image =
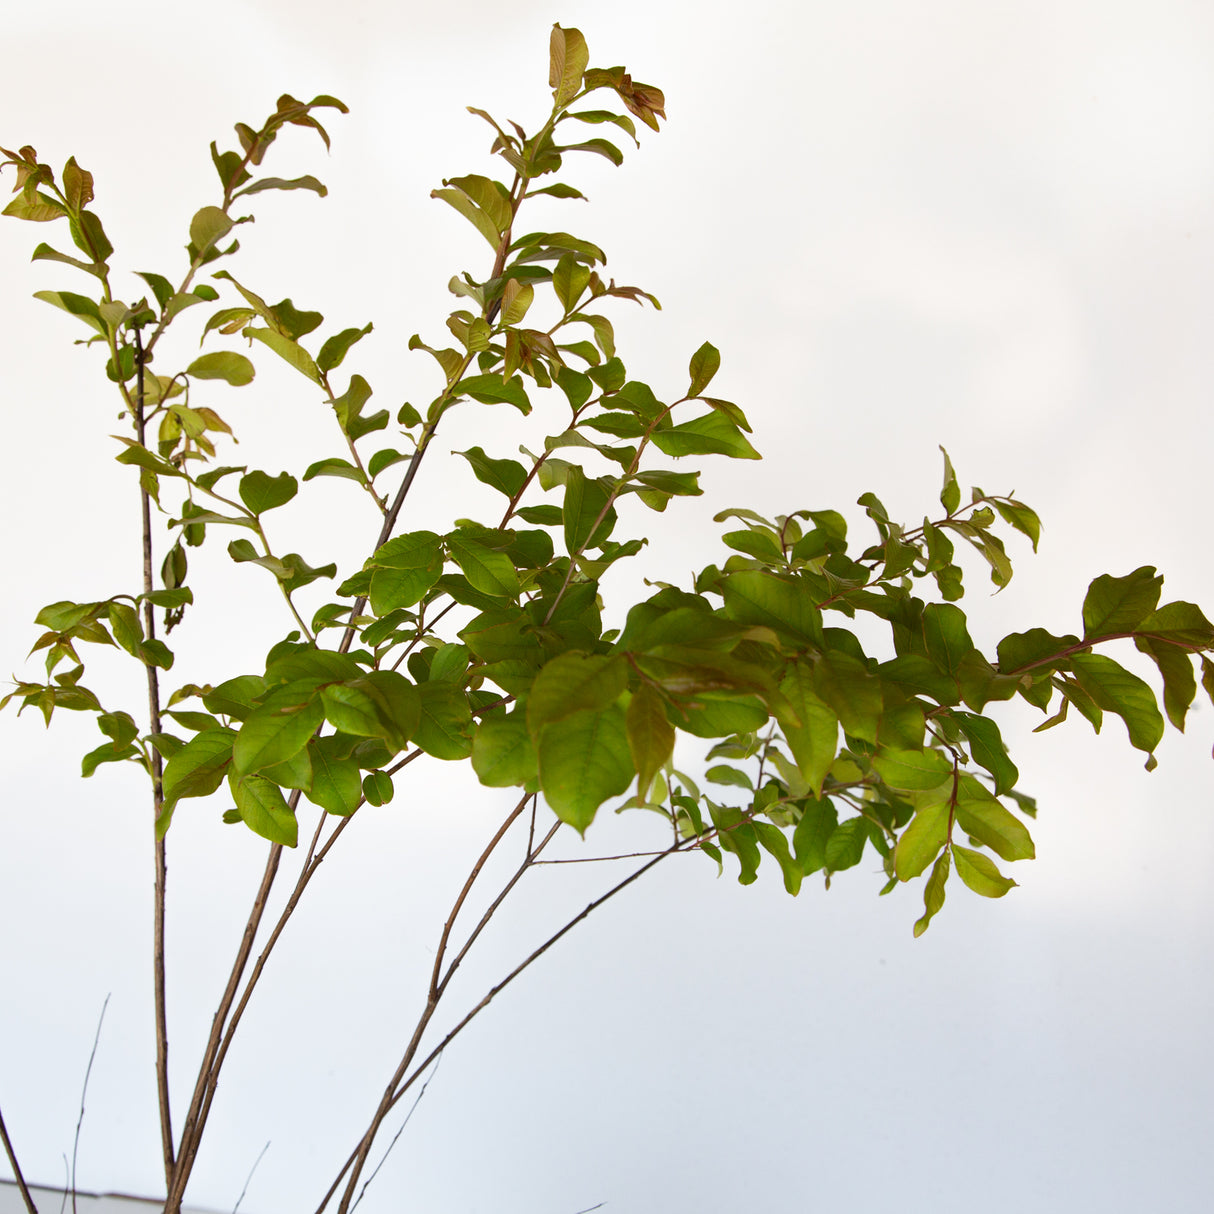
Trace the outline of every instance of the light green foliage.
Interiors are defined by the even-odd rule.
[[[1214,696],[1214,629],[1195,605],[1160,602],[1162,579],[1151,567],[1093,581],[1081,611],[1081,635],[1056,636],[1031,625],[981,654],[967,629],[960,550],[972,549],[997,588],[1013,576],[1005,539],[1016,532],[1036,548],[1041,523],[1022,501],[973,489],[968,500],[946,452],[940,513],[915,525],[894,520],[876,495],[864,492],[865,534],[852,538],[841,513],[810,502],[770,518],[742,508],[724,510],[721,561],[632,605],[620,634],[603,632],[602,576],[645,544],[630,494],[653,513],[702,490],[687,460],[760,458],[739,405],[706,395],[722,357],[708,342],[690,356],[687,386],[630,381],[608,312],[619,301],[658,304],[649,292],[602,278],[603,250],[579,234],[523,230],[529,198],[581,198],[560,176],[569,157],[585,152],[621,163],[619,146],[583,128],[658,129],[665,97],[619,68],[592,69],[581,33],[554,27],[550,49],[551,112],[531,134],[474,109],[492,128],[495,169],[448,178],[435,193],[483,237],[491,256],[449,283],[456,302],[441,340],[407,342],[434,361],[436,393],[424,406],[371,411],[372,386],[359,373],[334,378],[373,326],[327,328],[323,314],[271,299],[213,264],[233,257],[254,196],[268,190],[326,190],[316,179],[256,175],[285,125],[311,128],[329,143],[316,111],[346,107],[327,95],[305,103],[285,95],[260,128],[237,124],[239,150],[211,150],[220,190],[190,220],[176,279],[147,270],[131,303],[113,297],[112,246],[94,209],[94,178],[71,159],[59,175],[28,146],[5,154],[17,184],[5,215],[65,229],[78,257],[39,243],[33,257],[69,267],[86,285],[36,293],[73,319],[73,333],[103,349],[103,368],[130,422],[115,455],[171,520],[160,585],[100,602],[54,603],[37,616],[47,681],[20,682],[9,695],[51,717],[56,707],[94,713],[106,741],[83,758],[84,775],[114,760],[163,767],[156,801],[161,832],[184,800],[229,790],[229,819],[278,844],[295,846],[300,799],[342,818],[388,802],[412,759],[469,760],[481,784],[539,794],[559,819],[585,834],[603,805],[644,807],[668,817],[678,849],[735,856],[743,883],[754,880],[766,852],[794,895],[806,876],[855,868],[871,850],[890,882],[927,879],[919,935],[942,906],[952,867],[975,893],[999,898],[1014,884],[995,864],[1033,857],[1026,798],[991,711],[1018,695],[1060,724],[1072,706],[1098,730],[1106,712],[1119,716],[1150,766],[1167,719],[1180,730],[1198,689]],[[292,632],[269,650],[263,671],[179,688],[165,706],[174,731],[151,731],[83,686],[82,642],[114,646],[149,668],[170,670],[173,654],[153,630],[153,606],[173,629],[195,602],[187,555],[218,527],[237,527],[231,559],[267,569],[280,589]],[[559,403],[562,420],[537,454],[463,450],[448,474],[473,476],[500,496],[494,517],[453,520],[444,534],[398,528],[405,496],[447,413],[468,401],[530,412],[538,392]],[[334,420],[335,452],[295,472],[219,465],[216,445],[231,433],[211,403],[254,378],[257,353],[273,352],[299,373],[302,403],[323,394]],[[273,548],[274,515],[322,475],[353,481],[383,525],[378,541],[319,565]],[[149,365],[163,332],[188,311],[212,347],[171,376]],[[1151,686],[1102,651],[1107,642],[1128,637],[1160,672],[1164,713]],[[683,746],[707,746],[712,800],[669,766],[681,733]],[[339,563],[347,577],[307,621],[295,597],[308,584],[335,577]],[[858,616],[876,617],[888,639],[871,653],[852,629]],[[590,93],[627,110],[582,108]],[[253,357],[222,345],[241,337]]]

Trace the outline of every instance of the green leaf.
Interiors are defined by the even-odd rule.
[[[477,479],[509,498],[514,498],[522,489],[526,480],[526,471],[521,464],[514,460],[489,458],[479,445],[463,452],[457,452],[469,462]]]
[[[245,335],[260,341],[276,353],[297,370],[315,383],[320,384],[321,380],[319,371],[310,354],[294,340],[271,328],[260,328],[249,326],[244,331]]]
[[[717,830],[717,837],[721,847],[737,856],[740,865],[739,883],[745,885],[753,883],[756,879],[761,856],[758,845],[756,831],[744,813],[735,807],[718,805],[706,798],[712,821]]]
[[[362,790],[367,803],[373,806],[378,806],[386,804],[392,800],[394,793],[394,786],[391,778],[385,771],[371,771],[362,781]]]
[[[165,812],[182,798],[210,795],[218,788],[232,759],[235,732],[228,728],[206,730],[192,739],[166,763],[162,777],[163,799]]]
[[[1030,538],[1035,553],[1037,550],[1041,529],[1040,519],[1032,509],[1015,499],[996,499],[990,502],[1002,518],[1015,529]]]
[[[847,734],[873,742],[877,742],[883,703],[880,682],[870,674],[862,663],[850,655],[835,651],[829,651],[821,656],[815,667],[814,687],[817,693],[834,711]]]
[[[549,84],[553,90],[555,103],[558,108],[567,105],[581,89],[583,75],[588,63],[588,49],[583,35],[575,28],[563,28],[558,24],[554,24],[550,38],[550,61]]]
[[[753,783],[748,775],[741,770],[728,765],[723,764],[710,767],[705,774],[705,780],[717,784],[742,788],[753,792]]]
[[[503,552],[492,549],[458,532],[452,532],[447,538],[447,546],[451,556],[474,589],[496,598],[516,599],[521,592],[517,572],[509,557]]]
[[[626,687],[628,666],[622,655],[607,656],[568,652],[553,659],[541,669],[532,687],[527,706],[527,721],[532,734],[538,739],[545,726],[565,718],[578,711],[604,709],[615,703]]]
[[[197,211],[190,224],[190,258],[204,262],[210,260],[217,242],[229,233],[235,225],[233,220],[220,208],[213,206],[206,206]]]
[[[780,685],[780,691],[797,717],[792,720],[780,705],[776,709],[783,733],[799,769],[815,796],[820,796],[823,783],[836,756],[838,745],[838,718],[828,705],[815,693],[813,667],[799,658],[788,670]]]
[[[993,776],[996,796],[1011,792],[1019,777],[1018,770],[1009,757],[996,723],[985,717],[961,711],[955,710],[952,717],[970,744],[970,752],[975,761]]]
[[[1080,645],[1079,638],[1072,635],[1056,636],[1039,627],[1023,633],[1012,633],[998,643],[997,653],[1000,673],[1011,674],[1036,668],[1051,669],[1055,666],[1052,659],[1063,660],[1069,650]]]
[[[1105,575],[1097,578],[1091,583],[1083,605],[1084,638],[1088,639],[1113,634],[1131,632],[1155,611],[1164,579],[1151,566],[1144,566],[1121,578]]]
[[[1214,647],[1214,628],[1196,605],[1182,601],[1167,603],[1142,621],[1135,630],[1139,634],[1148,635],[1161,641],[1205,647]]]
[[[944,458],[944,481],[940,496],[940,501],[947,514],[951,515],[957,510],[960,503],[960,488],[957,482],[956,474],[947,451],[941,445],[940,449]]]
[[[309,175],[293,179],[285,179],[274,177],[259,179],[252,184],[236,192],[232,197],[241,197],[269,190],[289,190],[304,189],[313,191],[322,197],[327,196],[327,188],[316,177]]]
[[[938,788],[946,781],[951,781],[953,774],[953,764],[943,752],[934,749],[914,750],[902,750],[883,746],[872,758],[872,765],[884,782],[892,788],[902,791],[924,791]]]
[[[655,777],[672,755],[676,732],[667,717],[664,699],[651,683],[643,682],[633,694],[626,712],[626,727],[630,753],[638,775],[637,794],[640,799],[645,800]]]
[[[473,740],[471,759],[473,769],[481,784],[490,787],[520,786],[535,778],[538,772],[537,758],[523,712],[516,712],[509,714],[493,713],[483,718],[477,727]]]
[[[602,711],[582,710],[553,721],[544,728],[537,747],[540,786],[546,800],[557,816],[583,833],[590,824],[599,806],[610,797],[626,791],[635,774],[628,743],[625,714],[616,704]]]
[[[417,690],[421,698],[421,713],[419,726],[413,738],[414,744],[433,757],[446,761],[452,761],[469,757],[472,747],[471,731],[472,720],[467,698],[462,690],[452,684],[431,682],[418,685]]]
[[[808,875],[825,867],[827,845],[838,824],[837,812],[829,800],[806,802],[793,835],[793,851],[798,864],[804,874]]]
[[[858,865],[870,836],[869,824],[864,818],[856,817],[844,821],[833,831],[826,845],[825,858],[825,868],[831,873],[842,871]]]
[[[705,342],[692,357],[689,367],[690,386],[686,395],[690,398],[700,397],[718,371],[720,364],[720,355],[718,350],[709,343]]]
[[[609,536],[615,521],[614,507],[609,507],[610,491],[602,479],[588,479],[578,465],[570,465],[565,483],[563,520],[566,549],[571,556],[576,556],[586,549],[600,546]],[[595,527],[601,515],[603,521]]]
[[[48,222],[68,215],[63,205],[54,198],[41,192],[35,191],[30,193],[23,192],[9,202],[2,212],[3,215],[35,222]]]
[[[361,484],[366,484],[366,479],[362,471],[346,460],[336,457],[327,457],[310,465],[303,474],[303,481],[309,481],[319,476],[328,476],[349,479]]]
[[[33,298],[47,302],[82,320],[103,337],[108,335],[108,327],[102,318],[97,303],[86,297],[68,291],[36,291]]]
[[[552,285],[566,315],[575,307],[583,294],[589,281],[591,270],[570,253],[562,255],[553,271]]]
[[[722,413],[714,409],[699,417],[667,429],[655,430],[652,441],[663,453],[673,457],[704,454],[723,454],[734,458],[755,459],[762,458],[734,423]]]
[[[274,843],[290,847],[297,846],[298,827],[295,816],[287,804],[278,785],[263,776],[251,775],[238,778],[234,773],[229,773],[229,786],[241,818],[255,833]]]
[[[491,217],[462,190],[457,188],[444,188],[431,191],[431,197],[444,201],[469,221],[486,240],[496,252],[502,241],[503,234]]]
[[[803,643],[820,644],[822,640],[821,614],[814,604],[808,587],[768,571],[751,570],[732,573],[720,585],[725,600],[724,611],[728,618],[742,623],[763,625]]]
[[[81,766],[81,776],[87,778],[92,775],[98,766],[105,763],[123,761],[137,757],[141,754],[135,747],[129,745],[118,747],[111,743],[106,743],[83,756]]]
[[[1005,860],[1031,859],[1035,857],[1035,848],[1027,828],[972,776],[964,775],[959,780],[956,821],[971,836],[977,839]]]
[[[927,930],[931,920],[943,907],[945,900],[945,889],[950,869],[950,853],[946,850],[937,859],[925,887],[925,913],[914,925],[913,934],[917,939]]]
[[[351,328],[343,330],[327,339],[323,344],[316,359],[316,365],[321,372],[327,372],[339,366],[352,346],[372,331],[373,327],[370,323],[361,329]]]
[[[128,653],[134,656],[139,656],[143,643],[143,630],[137,613],[129,604],[113,601],[108,604],[107,612],[114,641]]]
[[[967,887],[982,896],[990,898],[998,898],[1003,896],[1018,883],[1008,878],[1004,877],[990,858],[984,854],[954,843],[952,851],[958,874]]]
[[[239,495],[244,504],[255,516],[282,505],[293,499],[298,491],[298,483],[294,477],[284,472],[276,477],[271,477],[265,472],[254,470],[241,478],[239,485]]]
[[[330,813],[344,817],[353,813],[358,807],[362,796],[361,779],[358,765],[343,753],[340,741],[332,736],[310,739],[307,750],[312,766],[312,781],[305,793],[308,799]]]
[[[498,373],[467,377],[459,381],[452,390],[452,399],[459,395],[466,395],[483,404],[508,403],[518,408],[525,416],[529,414],[532,406],[527,396],[521,379],[516,376],[505,382]]]
[[[894,852],[894,870],[898,879],[904,882],[920,875],[935,858],[947,841],[950,821],[950,803],[946,800],[932,801],[918,810],[900,836]]]
[[[975,648],[966,625],[966,618],[962,610],[952,604],[929,604],[924,608],[923,619],[924,637],[929,657],[941,669],[951,676],[956,676],[963,658]]]
[[[1078,682],[1100,708],[1121,716],[1126,725],[1131,744],[1150,755],[1163,737],[1164,725],[1154,693],[1146,683],[1105,655],[1089,654],[1074,654],[1070,660],[1072,669]]]
[[[273,694],[247,717],[237,735],[232,751],[233,771],[239,775],[249,774],[289,760],[303,750],[324,719],[324,711],[318,700],[311,700],[300,703],[298,693],[286,691],[280,694]]]
[[[788,841],[783,831],[773,824],[752,820],[751,827],[759,844],[776,859],[781,869],[786,892],[795,897],[799,892],[803,876],[800,866],[790,851]]]
[[[1192,655],[1175,644],[1156,640],[1151,637],[1136,637],[1136,645],[1140,650],[1147,653],[1154,659],[1164,683],[1164,699],[1165,711],[1174,726],[1183,733],[1187,712],[1196,695],[1196,680],[1194,672]]]
[[[234,386],[243,386],[253,381],[255,374],[255,368],[249,359],[238,353],[227,351],[217,351],[202,355],[193,361],[186,370],[186,374],[201,379],[220,379]]]

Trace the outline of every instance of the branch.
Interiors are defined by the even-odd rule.
[[[167,858],[165,838],[154,831],[154,902],[153,963],[157,1090],[166,1186],[171,1184],[175,1161],[168,1070],[168,1039],[165,952]],[[144,629],[148,640],[155,638],[155,609],[150,597],[154,589],[154,572],[150,504],[150,495],[140,479]],[[145,400],[145,367],[147,355],[143,347],[141,331],[137,328],[134,333],[137,377],[134,417],[138,444],[146,447]],[[157,667],[145,661],[150,731],[158,736],[162,731]],[[150,755],[153,790],[153,823],[159,821],[163,800],[162,778],[163,764],[159,750],[153,744]]]
[[[407,1114],[374,1170],[363,1185],[353,1206],[352,1211],[360,1204],[368,1188],[378,1173],[382,1168],[392,1150],[403,1133],[426,1092],[430,1083],[434,1078],[441,1063],[441,1053],[436,1061],[434,1069],[429,1077],[422,1086]]]
[[[674,844],[656,856],[588,905],[537,948],[488,992],[444,1037],[417,1067],[392,1090],[391,1084],[385,1096],[383,1116],[390,1111],[431,1064],[492,1000],[564,936],[596,909],[622,891],[667,857],[690,847],[694,839]],[[365,1137],[345,1163],[317,1208],[316,1214],[322,1214],[347,1172],[353,1170],[338,1214],[347,1214],[354,1186],[370,1145]],[[410,1050],[414,1051],[426,1024],[420,1023],[410,1043]],[[428,1003],[424,1019],[427,1025],[434,1008]],[[524,861],[523,868],[530,867],[531,856]],[[401,1075],[408,1064],[407,1060],[397,1072]]]
[[[71,1165],[70,1186],[73,1214],[76,1214],[76,1168],[79,1142],[85,1110],[85,1100],[92,1067],[95,1059],[105,1014],[111,996],[107,993],[98,1021],[93,1044],[83,1081],[78,1119],[75,1131]]]
[[[20,1168],[13,1145],[4,1122],[2,1111],[0,1109],[0,1141],[2,1141],[28,1214],[39,1214]]]
[[[209,1087],[212,1091],[218,1075],[216,1062],[226,1018],[236,995],[277,872],[282,846],[274,843],[270,848],[264,873],[243,931],[241,940],[228,981],[213,1019],[211,1030],[199,1069],[194,1092],[181,1137],[178,1156],[166,1197],[165,1214],[179,1214],[182,1198],[198,1149],[205,1118],[203,1103]],[[293,793],[291,801],[292,809],[298,804],[299,793]]]

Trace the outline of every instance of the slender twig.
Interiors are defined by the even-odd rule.
[[[388,1111],[401,1099],[430,1065],[492,1000],[563,937],[599,907],[622,891],[667,857],[686,849],[692,841],[682,841],[659,854],[593,901],[538,947],[483,996],[412,1071],[401,1081],[386,1103]],[[347,1214],[349,1199],[368,1146],[365,1135],[343,1166],[317,1208],[316,1214],[322,1214],[347,1173],[354,1169],[338,1214]],[[415,1042],[419,1040],[425,1025],[419,1024],[409,1048],[416,1052]],[[381,1115],[374,1128],[383,1121]],[[427,1025],[430,1016],[424,1016]]]
[[[233,1209],[232,1214],[237,1214],[240,1206],[246,1194],[254,1174],[262,1159],[272,1143],[268,1140],[260,1152],[251,1168],[241,1192]]]
[[[523,811],[527,803],[535,795],[526,792],[503,822],[473,866],[455,901],[444,925],[436,952],[429,989],[430,999],[438,999],[443,960],[452,929],[466,899],[486,863],[504,836]]]
[[[186,1185],[196,1156],[205,1119],[202,1113],[207,1092],[217,1081],[216,1062],[228,1013],[236,996],[277,872],[282,850],[281,845],[273,844],[270,849],[265,869],[246,923],[228,981],[213,1019],[212,1026],[199,1070],[191,1103],[182,1132],[178,1155],[166,1199],[165,1214],[178,1214]],[[289,804],[293,810],[298,804],[299,793],[293,793]]]
[[[441,964],[454,922],[472,886],[488,860],[511,826],[521,814],[531,793],[521,799],[496,832],[479,857],[456,898],[442,930],[426,1001],[400,1062],[390,1079],[352,1160],[342,1171],[325,1197],[321,1207],[329,1201],[346,1170],[352,1168],[339,1208],[340,1214],[348,1214],[358,1180],[380,1126],[395,1102],[394,1092],[408,1070],[441,999],[442,993],[451,972],[440,979]],[[457,965],[469,946],[467,942],[452,965]]]
[[[368,1188],[382,1167],[416,1111],[430,1084],[436,1075],[442,1059],[441,1052],[435,1063],[434,1069],[423,1085],[399,1128],[389,1144],[379,1162],[363,1185],[351,1209],[353,1211],[361,1202]]]
[[[501,890],[484,913],[449,966],[438,988],[440,998],[445,991],[459,966],[481,933],[489,923],[499,907],[528,869],[538,862],[534,858],[539,855],[554,837],[563,824],[559,819],[552,826],[536,848],[529,852],[528,856]]]
[[[2,1109],[0,1111],[0,1139],[3,1145],[28,1214],[39,1214],[20,1168],[16,1154],[3,1119]]]
[[[600,1202],[593,1206],[589,1207],[577,1212],[577,1214],[592,1214],[592,1212],[602,1208],[608,1203],[604,1202]]]
[[[156,1050],[156,1074],[163,1161],[167,1186],[171,1182],[175,1159],[168,1073],[168,1039],[165,946],[167,863],[165,839],[157,827],[154,831],[153,977]],[[143,625],[147,640],[155,639],[155,609],[150,597],[154,589],[154,567],[149,493],[141,481],[140,490],[142,545]],[[137,376],[134,418],[139,446],[146,446],[145,397],[145,369],[146,357],[140,329],[134,331]],[[159,735],[162,731],[157,667],[145,659],[149,724],[152,735]],[[158,823],[163,805],[162,758],[154,743],[150,751],[153,792],[153,822]]]
[[[73,1214],[76,1214],[76,1172],[79,1142],[85,1110],[85,1102],[91,1071],[96,1055],[105,1014],[111,995],[107,994],[100,1013],[90,1054],[83,1081],[78,1119],[75,1131],[70,1176],[70,1188]]]

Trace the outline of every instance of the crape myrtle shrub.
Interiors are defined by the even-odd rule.
[[[604,251],[578,234],[527,230],[528,200],[583,198],[561,175],[583,153],[622,163],[620,143],[665,118],[663,93],[620,68],[592,69],[581,33],[555,26],[550,45],[551,112],[533,133],[481,111],[500,176],[454,176],[433,192],[471,224],[487,243],[484,264],[450,279],[456,309],[407,347],[434,360],[436,395],[423,407],[376,408],[370,383],[351,367],[372,325],[340,328],[234,272],[240,232],[264,190],[327,190],[316,177],[269,177],[263,168],[286,126],[309,128],[329,145],[321,114],[346,109],[335,97],[282,98],[261,125],[236,124],[236,147],[211,146],[217,194],[192,217],[185,254],[168,273],[119,271],[94,200],[94,176],[70,158],[58,173],[29,146],[3,153],[17,180],[5,214],[66,233],[32,257],[70,268],[74,287],[35,293],[70,316],[122,407],[116,457],[132,474],[132,543],[143,545],[143,582],[103,600],[53,602],[37,614],[45,680],[21,680],[1,703],[93,713],[103,740],[81,760],[86,778],[106,763],[135,763],[148,774],[157,881],[154,907],[158,1088],[169,1211],[180,1206],[228,1047],[268,956],[317,867],[364,806],[388,803],[414,762],[469,762],[483,786],[518,789],[518,799],[476,862],[442,929],[426,1005],[370,1123],[328,1195],[348,1209],[380,1123],[446,1044],[507,983],[597,906],[670,855],[697,851],[752,883],[764,855],[792,895],[811,874],[835,875],[875,855],[886,883],[922,881],[920,935],[943,905],[951,873],[983,897],[1001,898],[1014,884],[1004,865],[1033,857],[1033,799],[1023,793],[992,710],[1018,696],[1044,713],[1043,730],[1077,713],[1099,731],[1106,712],[1119,717],[1150,768],[1167,719],[1181,730],[1199,683],[1214,698],[1214,629],[1194,604],[1161,601],[1162,578],[1150,566],[1092,581],[1071,635],[1027,626],[982,653],[968,632],[959,552],[973,551],[997,589],[1013,576],[1003,537],[1017,531],[1036,548],[1041,524],[1031,508],[1010,496],[963,490],[947,455],[936,517],[898,522],[872,492],[859,497],[869,523],[857,539],[837,511],[815,505],[770,518],[740,507],[717,514],[728,555],[687,579],[679,573],[628,608],[622,629],[603,629],[602,577],[647,542],[621,524],[619,504],[635,495],[661,528],[685,496],[699,495],[700,460],[759,458],[744,410],[710,393],[720,354],[707,342],[691,355],[686,383],[649,385],[631,378],[614,342],[612,306],[658,304],[647,291],[603,277]],[[181,1127],[170,1113],[163,958],[166,842],[183,801],[208,797],[225,820],[271,843],[265,870]],[[425,1034],[452,975],[485,923],[557,833],[586,832],[602,808],[645,810],[666,820],[670,839],[516,966],[437,1044]],[[259,669],[170,688],[172,631],[206,609],[206,591],[191,580],[190,550],[210,542],[279,588],[283,613],[260,621],[271,644]],[[500,495],[500,514],[451,520],[446,532],[408,530],[406,499],[448,413],[468,401],[529,414],[537,400],[559,421],[538,450],[453,452],[452,475],[472,475]],[[254,380],[254,356],[283,358],[300,376],[299,406],[330,413],[335,452],[296,474],[230,464],[225,394]],[[320,477],[343,479],[369,500],[382,525],[366,547],[356,524],[339,562],[319,565],[275,545],[276,513]],[[455,920],[487,857],[516,822],[529,831],[524,863],[456,950]],[[145,670],[147,703],[120,705],[86,681],[86,643],[121,649]],[[299,845],[306,842],[292,897],[272,928],[261,921],[284,849]],[[1130,639],[1156,666],[1164,711],[1153,688],[1103,652],[1109,642]],[[193,324],[204,351],[181,367],[157,357],[167,330]],[[672,765],[680,733],[707,754],[703,785]],[[871,653],[852,629],[859,617],[876,618],[885,641]]]

